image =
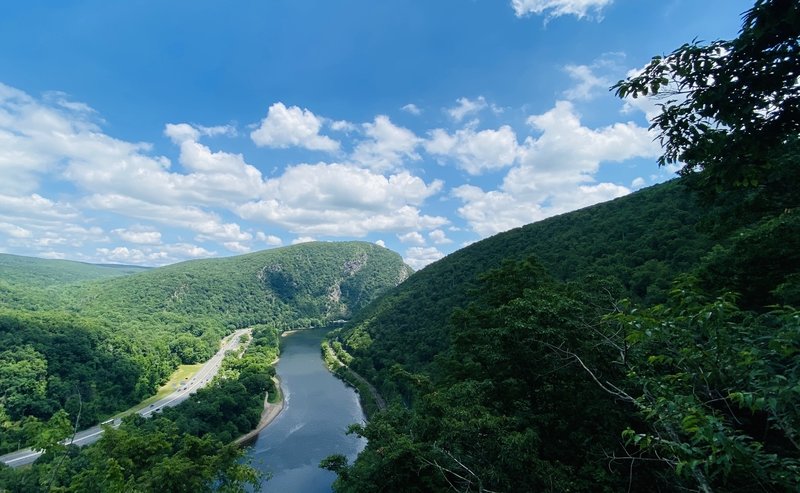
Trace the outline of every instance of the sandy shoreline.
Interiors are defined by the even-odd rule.
[[[309,330],[313,330],[309,328],[305,328],[307,329],[294,329],[288,330],[281,332],[280,336],[283,337],[289,336],[298,332]]]
[[[268,401],[269,396],[267,393],[264,400],[264,407],[258,425],[251,431],[235,440],[233,443],[240,445],[249,445],[263,429],[271,423],[284,409],[284,401],[283,397],[278,403],[273,404]],[[276,379],[275,382],[277,387],[280,388],[280,381]]]

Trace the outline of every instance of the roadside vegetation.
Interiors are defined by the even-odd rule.
[[[191,365],[180,365],[165,384],[160,387],[155,394],[129,409],[123,412],[124,414],[138,411],[147,407],[151,404],[165,397],[187,382],[194,374],[202,368],[203,364],[195,364]],[[123,413],[114,416],[115,417],[122,417]]]
[[[51,442],[42,445],[48,450],[32,467],[18,469],[0,468],[0,484],[11,491],[48,491],[52,490],[81,492],[94,491],[245,491],[246,484],[255,489],[260,483],[255,471],[242,461],[238,447],[231,442],[257,425],[262,411],[265,392],[274,393],[274,368],[271,364],[278,352],[278,328],[263,326],[254,327],[252,340],[243,355],[229,353],[224,360],[221,371],[210,384],[176,407],[166,408],[149,418],[133,414],[126,416],[118,429],[107,428],[102,438],[95,444],[82,448],[75,446],[64,447],[57,443],[58,429],[51,427]]]

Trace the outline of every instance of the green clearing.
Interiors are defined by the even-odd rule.
[[[114,416],[115,419],[134,413],[165,397],[175,389],[181,382],[189,379],[199,371],[203,364],[195,364],[191,365],[180,365],[167,382],[159,388],[156,394],[150,397],[133,407]]]

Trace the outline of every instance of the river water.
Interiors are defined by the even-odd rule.
[[[276,368],[284,395],[284,411],[261,432],[247,454],[255,468],[272,476],[263,483],[262,491],[284,493],[301,492],[305,493],[330,492],[335,473],[318,468],[319,461],[331,454],[344,454],[352,461],[366,444],[365,440],[345,433],[348,425],[364,422],[364,416],[356,392],[331,374],[325,367],[321,357],[320,344],[327,331],[323,329],[296,332],[282,339],[281,356]]]

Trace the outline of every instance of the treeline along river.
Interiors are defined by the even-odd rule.
[[[319,462],[329,455],[337,453],[346,455],[352,460],[366,444],[362,438],[345,434],[348,425],[363,422],[364,416],[356,392],[332,375],[325,367],[320,354],[320,345],[325,333],[325,329],[298,331],[282,339],[281,357],[277,365],[277,370],[285,400],[283,412],[260,433],[247,455],[252,461],[253,466],[265,473],[263,491],[284,492],[330,492],[335,473],[318,468]]]

